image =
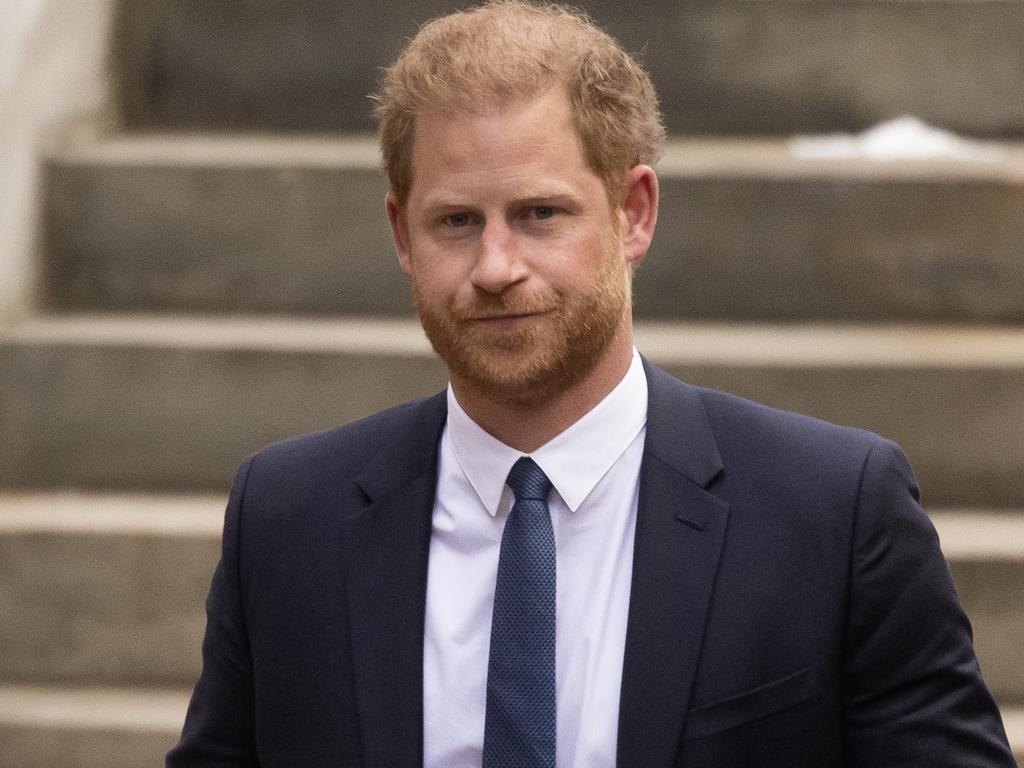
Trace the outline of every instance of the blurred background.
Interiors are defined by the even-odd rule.
[[[176,737],[199,665],[204,596],[216,561],[224,499],[237,463],[262,444],[296,432],[325,428],[442,387],[446,377],[420,334],[388,237],[369,100],[379,74],[421,22],[458,5],[417,0],[393,4],[326,0],[7,0],[0,36],[0,661],[0,766],[157,766]],[[983,670],[1003,709],[1018,755],[1024,755],[1024,334],[1024,5],[1020,0],[705,0],[701,2],[591,0],[580,5],[647,63],[661,96],[671,140],[660,166],[664,205],[655,244],[635,283],[640,351],[686,380],[880,432],[907,449],[974,628]]]

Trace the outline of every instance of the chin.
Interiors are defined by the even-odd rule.
[[[607,352],[608,343],[586,349],[578,346],[574,349],[566,344],[554,342],[530,334],[513,344],[507,343],[485,347],[478,344],[462,343],[451,345],[434,345],[452,374],[490,401],[498,404],[530,406],[549,401],[563,394],[590,375],[603,355]]]
[[[553,309],[519,327],[498,330],[464,320],[452,306],[438,309],[418,295],[416,304],[422,325],[434,349],[448,367],[451,376],[491,402],[512,405],[538,405],[560,396],[587,379],[610,354],[617,335],[623,328],[630,309],[629,283],[613,272],[598,277],[592,290],[571,302],[559,301]]]

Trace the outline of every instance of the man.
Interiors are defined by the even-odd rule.
[[[180,743],[168,756],[168,766],[511,766],[656,768],[660,766],[1013,766],[997,711],[980,678],[966,622],[902,453],[884,439],[684,385],[643,360],[633,350],[630,282],[653,237],[659,202],[654,163],[663,135],[653,90],[643,69],[586,19],[561,9],[499,1],[425,26],[386,75],[378,102],[382,148],[391,188],[386,205],[401,268],[410,276],[421,324],[451,374],[448,391],[338,429],[270,446],[243,464],[230,497],[220,563],[210,592],[203,667]]]

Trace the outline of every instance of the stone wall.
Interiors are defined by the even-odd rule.
[[[4,22],[0,27],[0,319],[25,314],[32,305],[35,263],[34,254],[40,156],[52,145],[66,140],[72,128],[94,129],[110,120],[109,43],[114,0],[10,0],[5,5]]]

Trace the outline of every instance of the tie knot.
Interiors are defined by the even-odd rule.
[[[551,482],[540,467],[530,457],[521,457],[513,466],[509,473],[506,484],[511,488],[517,501],[528,499],[534,499],[546,502],[552,486]]]

